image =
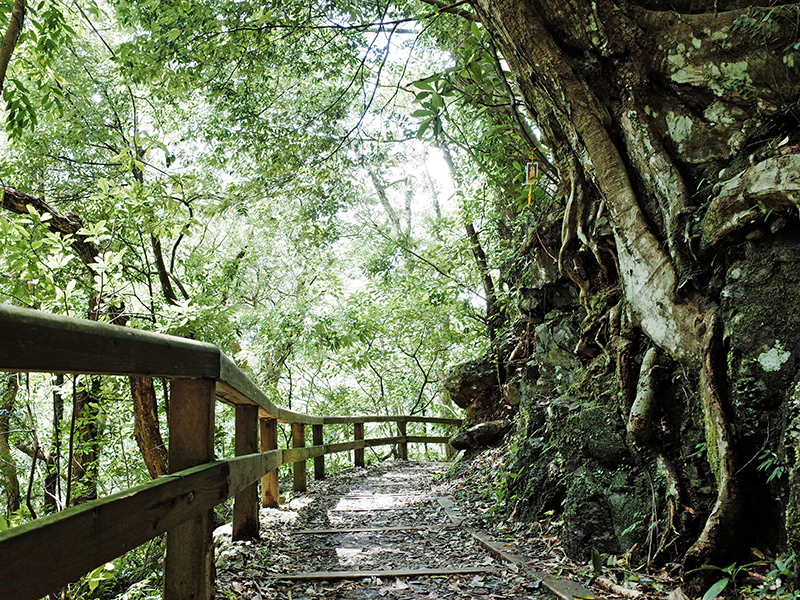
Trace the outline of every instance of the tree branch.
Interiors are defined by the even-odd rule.
[[[97,248],[90,242],[86,241],[86,237],[77,232],[84,227],[81,218],[72,212],[66,216],[50,206],[43,200],[9,188],[1,188],[0,206],[4,209],[17,214],[29,214],[28,207],[32,207],[40,214],[45,213],[53,217],[46,222],[49,229],[53,232],[63,236],[73,236],[71,245],[83,263],[88,266],[94,263],[99,253]]]
[[[4,81],[11,58],[11,56],[15,48],[24,23],[26,8],[26,0],[15,0],[14,5],[4,37],[0,49],[0,94],[2,94],[4,87]]]
[[[454,14],[472,22],[480,23],[478,16],[473,13],[459,7],[469,3],[466,1],[461,1],[450,4],[436,0],[421,0],[426,4],[428,4],[437,8],[439,12],[444,12]]]

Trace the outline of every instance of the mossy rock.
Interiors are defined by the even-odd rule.
[[[554,395],[564,393],[577,379],[583,365],[573,351],[580,337],[580,317],[576,311],[553,311],[545,317],[545,322],[535,328],[533,353],[529,362],[537,368],[538,377],[535,384],[537,394]]]
[[[587,459],[597,460],[601,465],[611,468],[630,462],[630,454],[625,441],[623,424],[616,409],[610,406],[591,403],[583,403],[579,400],[568,397],[562,397],[552,402],[550,410],[551,415],[550,424],[561,451],[570,463],[577,463]]]
[[[613,471],[588,465],[573,472],[564,504],[562,540],[567,554],[575,560],[587,560],[593,548],[602,553],[617,554],[628,552],[637,545],[641,546],[647,534],[651,509],[647,483],[642,476],[636,476],[626,469]]]
[[[621,554],[622,548],[615,534],[612,508],[606,496],[604,472],[593,473],[586,469],[579,469],[573,473],[565,501],[563,517],[564,524],[561,537],[566,553],[575,560],[585,560],[589,558],[593,549],[602,553]]]
[[[527,437],[519,441],[512,462],[509,464],[506,481],[509,494],[508,512],[514,514],[516,518],[527,521],[536,521],[549,512],[560,513],[566,494],[567,486],[563,469],[563,461],[553,446],[548,444],[544,437]]]
[[[729,345],[728,362],[730,379],[732,383],[731,398],[739,426],[754,427],[759,419],[752,411],[768,410],[781,406],[797,370],[797,358],[800,351],[800,271],[796,268],[800,260],[800,240],[777,237],[750,247],[742,256],[732,262],[727,271],[726,284],[721,293],[726,339]]]

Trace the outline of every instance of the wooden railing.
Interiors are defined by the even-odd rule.
[[[38,519],[0,533],[0,600],[35,600],[64,586],[101,565],[163,533],[168,533],[164,570],[164,599],[212,599],[214,592],[212,522],[213,506],[234,497],[233,533],[236,539],[258,536],[259,480],[262,484],[261,505],[278,505],[278,466],[293,463],[294,490],[303,491],[306,486],[306,459],[314,459],[314,477],[324,478],[324,455],[353,450],[356,466],[363,466],[365,447],[397,444],[400,458],[408,457],[408,442],[447,443],[448,437],[407,436],[408,422],[460,425],[459,419],[400,416],[312,416],[279,408],[216,346],[181,338],[0,305],[0,371],[117,375],[146,375],[170,380],[169,425],[169,474],[154,481]],[[217,399],[235,407],[235,458],[214,460],[214,404]],[[324,444],[324,425],[353,424],[354,441]],[[399,437],[364,439],[364,423],[396,422]],[[292,449],[278,449],[277,422],[291,423]],[[305,447],[306,427],[311,425],[313,445]]]

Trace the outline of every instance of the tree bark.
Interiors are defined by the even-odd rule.
[[[16,374],[8,374],[5,378],[5,385],[0,398],[0,471],[2,475],[5,494],[5,509],[7,515],[19,510],[21,501],[20,494],[20,487],[16,462],[12,454],[9,439],[10,425],[19,384]]]
[[[15,0],[7,28],[0,49],[0,97],[4,89],[4,82],[11,57],[16,45],[24,24],[25,16],[27,5],[26,0]]]
[[[151,478],[155,478],[165,475],[168,471],[168,453],[160,431],[157,401],[153,379],[147,376],[134,376],[129,378],[133,400],[134,414],[134,436]]]

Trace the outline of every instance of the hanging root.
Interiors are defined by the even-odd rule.
[[[578,231],[581,227],[588,207],[584,191],[584,179],[578,175],[578,167],[575,165],[570,181],[570,190],[565,209],[562,225],[561,246],[558,257],[558,266],[561,273],[576,284],[580,290],[580,304],[589,313],[588,296],[590,288],[590,282],[583,274],[579,273],[576,263],[577,250],[580,244],[578,237]]]
[[[666,483],[666,511],[665,526],[658,547],[653,556],[659,556],[669,545],[679,535],[675,524],[680,504],[680,496],[678,475],[673,465],[662,453],[657,456],[657,471],[664,479]]]
[[[716,316],[712,316],[701,374],[700,393],[704,414],[708,461],[715,476],[717,487],[717,499],[700,535],[687,553],[684,560],[684,571],[688,572],[706,564],[720,564],[719,560],[724,560],[739,532],[738,521],[741,509],[732,436],[728,422],[724,413],[716,381],[714,359],[717,353],[719,326]]]

